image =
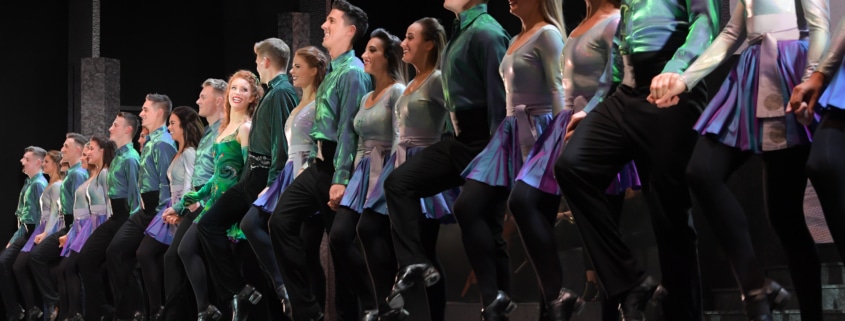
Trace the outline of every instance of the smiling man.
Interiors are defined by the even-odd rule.
[[[323,320],[322,310],[309,288],[308,269],[321,269],[321,266],[307,266],[305,249],[299,233],[304,219],[317,212],[322,214],[326,228],[331,226],[335,213],[333,209],[339,204],[351,175],[358,139],[353,129],[353,120],[363,95],[372,90],[372,79],[363,69],[363,64],[352,49],[353,43],[367,32],[368,18],[364,11],[343,0],[333,2],[332,9],[321,27],[324,32],[323,45],[328,51],[332,59],[326,77],[316,92],[315,121],[310,136],[318,143],[314,163],[301,173],[281,195],[275,211],[270,219],[270,229],[273,246],[280,263],[284,265],[282,276],[290,296],[293,309],[294,320]],[[340,319],[352,320],[357,318],[357,308],[354,296],[346,295],[347,287],[343,277],[336,277],[338,292],[336,296]]]

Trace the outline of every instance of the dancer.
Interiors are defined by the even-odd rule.
[[[73,213],[75,198],[75,192],[79,186],[89,179],[87,164],[83,167],[82,158],[84,147],[88,142],[87,138],[77,133],[68,133],[61,149],[62,158],[61,163],[68,163],[68,170],[61,184],[59,207],[61,212],[63,224],[59,231],[43,238],[37,247],[31,251],[29,266],[34,280],[45,306],[48,320],[56,320],[59,313],[60,295],[51,270],[58,263],[61,258],[62,247],[60,247],[59,238],[67,234],[74,220]],[[66,307],[61,313],[66,313]]]
[[[40,320],[44,312],[36,305],[34,285],[28,265],[30,253],[44,238],[58,231],[63,227],[62,216],[58,205],[59,201],[61,182],[64,176],[60,169],[60,164],[62,157],[61,152],[56,150],[47,151],[42,164],[43,173],[50,177],[47,185],[39,199],[41,211],[40,222],[16,258],[13,267],[14,277],[21,295],[20,301],[24,304],[27,320],[32,321]]]
[[[106,250],[118,229],[123,225],[130,214],[140,211],[141,204],[138,182],[138,175],[140,164],[140,157],[132,144],[132,139],[140,126],[138,118],[131,113],[119,112],[109,130],[110,138],[118,147],[109,168],[107,180],[109,202],[113,214],[91,234],[79,254],[78,264],[83,285],[85,301],[85,317],[89,319],[99,319],[104,315],[106,306],[106,291],[103,281],[102,267],[106,260]]]
[[[232,308],[233,320],[244,321],[247,313],[247,303],[256,304],[262,295],[251,285],[247,284],[238,269],[238,264],[229,248],[230,243],[226,236],[227,229],[241,221],[251,205],[262,191],[267,189],[282,170],[287,157],[287,144],[284,138],[283,125],[286,121],[290,112],[299,101],[285,71],[289,61],[290,51],[288,45],[278,38],[269,38],[255,44],[256,64],[261,81],[269,87],[254,114],[246,114],[254,120],[249,139],[249,153],[246,170],[243,174],[245,179],[231,187],[212,207],[208,208],[204,217],[197,225],[198,233],[212,278],[215,282],[218,295],[228,301]],[[280,298],[286,297],[282,292]]]
[[[364,72],[362,62],[356,58],[351,45],[367,32],[367,15],[359,8],[344,0],[338,0],[332,3],[332,9],[321,27],[325,33],[323,44],[332,59],[327,76],[317,90],[315,109],[315,122],[310,134],[317,144],[315,159],[282,193],[269,223],[273,245],[278,262],[283,266],[282,275],[291,300],[294,320],[320,320],[324,314],[309,288],[308,271],[321,268],[309,265],[305,248],[300,233],[304,221],[318,211],[330,231],[335,214],[334,210],[339,204],[351,175],[358,137],[353,128],[353,118],[363,95],[372,89],[370,76]],[[337,264],[342,261],[335,260],[336,272],[336,301],[339,319],[358,319],[357,302],[351,292],[351,281],[343,276],[344,268]],[[336,253],[332,255],[335,259],[343,254]]]
[[[293,63],[289,73],[294,87],[301,88],[303,94],[298,106],[292,110],[286,122],[284,131],[288,148],[288,159],[283,169],[278,175],[271,186],[257,199],[242,220],[240,225],[262,268],[276,287],[286,314],[291,315],[289,299],[282,279],[279,265],[274,254],[267,224],[271,213],[275,210],[280,194],[309,163],[310,152],[316,147],[314,141],[309,135],[314,122],[314,110],[316,90],[324,79],[329,58],[316,47],[308,46],[297,50],[293,58]],[[309,266],[320,266],[319,253],[324,231],[322,219],[315,215],[304,222],[314,228],[303,228],[301,234],[308,256],[318,260],[309,262]],[[325,286],[323,269],[312,269],[308,279],[318,281],[311,285],[313,290]],[[317,233],[310,233],[306,231],[320,231]]]
[[[700,320],[702,316],[700,278],[695,232],[690,213],[691,204],[684,175],[696,136],[689,130],[695,122],[706,99],[706,87],[701,84],[682,97],[680,109],[660,109],[647,102],[648,88],[669,80],[685,70],[710,43],[718,28],[716,4],[713,0],[676,1],[664,0],[647,2],[625,0],[619,24],[619,53],[622,59],[614,69],[624,75],[614,74],[614,78],[622,80],[617,90],[608,97],[594,96],[591,103],[582,111],[573,115],[567,129],[569,141],[555,164],[555,177],[574,217],[607,298],[621,302],[620,311],[625,320],[642,320],[647,300],[662,297],[666,292],[653,278],[649,277],[623,241],[614,220],[618,210],[611,204],[606,193],[607,186],[630,161],[634,160],[643,180],[658,246],[663,283],[671,293],[663,307],[665,318],[672,320]]]
[[[393,131],[394,113],[393,108],[398,98],[405,89],[405,73],[407,66],[401,60],[401,47],[399,38],[380,28],[372,32],[364,53],[361,57],[364,65],[364,71],[371,75],[374,81],[374,90],[366,94],[361,100],[359,109],[353,120],[353,129],[358,138],[358,149],[355,159],[356,165],[339,205],[335,207],[336,215],[329,235],[333,253],[338,255],[334,258],[346,278],[352,282],[364,312],[364,320],[377,320],[379,312],[372,281],[361,249],[356,242],[357,234],[357,226],[367,197],[374,187],[392,147],[394,135]]]
[[[845,191],[845,167],[842,162],[845,156],[842,152],[845,145],[845,136],[843,132],[845,121],[845,103],[842,99],[843,95],[839,92],[845,84],[845,74],[842,70],[843,53],[845,53],[845,20],[842,20],[832,39],[828,50],[821,60],[815,72],[801,84],[795,87],[790,98],[790,107],[796,115],[808,114],[804,118],[812,118],[818,108],[822,108],[817,112],[823,116],[813,135],[813,145],[810,152],[806,170],[820,201],[828,227],[840,253],[840,257],[845,257],[845,223],[841,214],[845,212],[845,200],[841,197]],[[828,88],[821,92],[826,84]]]
[[[243,171],[249,156],[248,150],[251,127],[250,115],[254,114],[263,94],[258,77],[246,70],[239,70],[230,77],[226,94],[226,102],[224,106],[224,117],[221,124],[222,129],[215,140],[215,172],[211,179],[198,191],[185,194],[182,199],[183,206],[188,206],[202,199],[207,199],[203,211],[195,218],[194,223],[202,222],[204,216],[223,195],[228,190],[237,184],[247,174]],[[208,295],[206,269],[207,265],[203,261],[202,250],[198,233],[198,224],[193,224],[185,233],[179,246],[179,255],[182,260],[195,295],[198,313],[198,320],[216,320],[222,317],[222,312],[215,306],[210,303]],[[231,304],[241,304],[240,300],[247,299],[250,295],[242,299],[235,295]],[[232,306],[233,313],[246,307]],[[232,251],[227,246],[222,251]]]
[[[387,160],[365,203],[357,229],[364,251],[378,301],[382,321],[399,319],[409,313],[403,309],[392,310],[384,299],[390,294],[393,278],[397,272],[396,259],[391,237],[391,227],[383,190],[384,181],[393,170],[425,147],[440,141],[449,120],[449,111],[445,106],[439,66],[440,51],[445,47],[445,29],[435,18],[422,18],[410,25],[402,44],[402,61],[413,65],[416,70],[415,77],[396,101],[393,119],[393,153]],[[436,253],[436,241],[441,223],[454,223],[450,208],[457,192],[448,193],[423,199],[423,213],[419,213],[421,235],[426,256],[439,269]],[[442,321],[445,317],[445,281],[442,277],[436,284],[427,288],[430,320]]]
[[[196,111],[186,106],[175,107],[170,115],[167,127],[178,148],[177,152],[167,170],[167,176],[170,183],[171,203],[179,202],[183,195],[191,191],[193,186],[191,181],[196,157],[196,149],[203,134],[203,126]],[[158,320],[162,319],[161,311],[163,307],[162,288],[164,283],[163,256],[171,244],[177,225],[164,220],[162,210],[151,222],[145,231],[145,235],[137,251],[137,256],[139,261],[148,300],[148,310],[152,320]]]
[[[26,244],[32,233],[37,228],[42,217],[42,210],[39,200],[47,185],[47,181],[43,174],[42,167],[46,154],[45,150],[36,146],[28,146],[19,162],[23,167],[22,171],[27,177],[21,190],[17,207],[15,212],[18,222],[18,228],[4,248],[0,252],[0,281],[3,285],[0,290],[8,320],[24,319],[26,311],[18,302],[16,281],[13,275],[13,265],[19,254]]]
[[[457,135],[456,140],[445,140],[429,146],[392,173],[385,182],[385,192],[394,233],[394,244],[400,268],[389,300],[392,310],[401,309],[404,304],[402,296],[413,284],[423,281],[428,285],[434,284],[441,276],[427,257],[420,241],[419,215],[422,211],[419,198],[434,195],[448,189],[464,184],[464,169],[473,170],[468,164],[491,141],[491,134],[502,120],[506,108],[502,79],[498,72],[509,39],[506,32],[487,12],[486,0],[446,0],[443,6],[457,15],[455,23],[458,29],[443,52],[443,89],[447,107],[455,112]],[[474,179],[486,180],[473,173],[454,207],[462,232],[464,243],[474,270],[480,281],[483,308],[482,317],[486,320],[499,320],[514,308],[507,294],[509,288],[510,270],[505,242],[501,234],[506,189],[501,190],[500,201],[485,192],[496,193],[496,189]],[[513,175],[506,169],[500,183],[509,185]],[[479,205],[477,200],[489,197],[492,201]],[[550,117],[546,120],[540,120],[540,124],[547,124]],[[482,166],[493,165],[483,162]]]
[[[87,146],[85,156],[90,178],[77,189],[75,197],[74,220],[73,227],[66,236],[60,237],[60,244],[65,244],[62,253],[64,257],[59,265],[57,273],[58,284],[64,287],[65,295],[62,302],[67,309],[65,314],[73,320],[83,320],[82,296],[78,295],[82,290],[82,282],[80,276],[79,253],[93,232],[106,222],[112,213],[107,194],[108,188],[109,167],[115,156],[115,143],[99,135],[93,135]],[[96,265],[97,272],[101,271],[100,266]]]
[[[175,201],[162,215],[165,221],[177,225],[171,243],[164,255],[163,261],[164,271],[164,287],[165,299],[162,320],[182,320],[195,316],[197,312],[190,303],[189,285],[184,265],[179,257],[178,250],[184,235],[202,209],[202,204],[205,200],[201,201],[186,209],[181,201]],[[196,155],[190,182],[193,191],[197,191],[209,181],[214,172],[214,153],[213,146],[218,133],[223,113],[227,83],[220,79],[209,78],[202,83],[202,90],[196,103],[199,108],[198,115],[205,118],[209,125],[204,128],[204,133],[196,149]]]
[[[142,293],[133,274],[136,263],[136,251],[143,238],[145,230],[155,215],[166,207],[170,199],[170,189],[166,172],[176,152],[174,141],[166,129],[165,122],[172,108],[172,104],[168,96],[161,94],[147,94],[140,116],[142,125],[150,132],[142,149],[139,175],[142,211],[130,212],[130,216],[115,234],[106,251],[106,264],[115,306],[115,319],[127,319],[144,316],[141,312],[140,298],[136,297]]]
[[[750,320],[772,320],[770,309],[782,307],[790,296],[777,282],[767,279],[753,248],[744,210],[727,185],[729,176],[755,154],[761,154],[766,168],[764,181],[766,206],[770,221],[784,247],[803,319],[822,320],[821,265],[815,243],[805,223],[803,205],[807,176],[801,169],[806,164],[811,142],[810,130],[798,122],[796,115],[786,112],[785,98],[791,93],[792,87],[814,71],[829,41],[829,4],[827,0],[804,0],[797,2],[792,0],[740,1],[729,23],[712,44],[686,71],[652,87],[650,98],[658,107],[671,107],[679,96],[716,68],[748,38],[750,44],[743,52],[737,64],[694,127],[701,134],[687,170],[691,191],[700,204],[714,231],[731,264],[743,295],[746,314]],[[809,43],[800,39],[797,12],[803,12],[810,31]]]

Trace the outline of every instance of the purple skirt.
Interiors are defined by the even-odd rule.
[[[87,240],[96,228],[103,224],[108,219],[108,215],[103,214],[101,215],[92,215],[87,219],[75,221],[71,230],[67,235],[67,239],[64,247],[61,253],[61,255],[65,257],[69,256],[71,250],[78,253],[82,248]]]
[[[178,225],[166,223],[163,219],[163,212],[172,205],[170,201],[169,201],[162,211],[159,212],[152,220],[145,231],[145,234],[151,237],[161,243],[166,245],[170,245],[175,234],[176,229]]]
[[[293,173],[293,161],[288,160],[283,169],[265,193],[256,200],[253,205],[258,207],[268,213],[273,213],[277,205],[279,199],[284,189],[292,183],[297,173]]]
[[[564,139],[567,125],[570,121],[573,111],[561,111],[546,129],[538,138],[516,178],[518,180],[545,193],[557,195],[561,194],[558,184],[554,176],[554,166],[565,145]],[[607,194],[616,195],[623,193],[629,188],[640,189],[641,183],[633,161],[625,165],[612,182],[606,191]]]
[[[384,155],[383,159],[379,160],[375,160],[369,155],[365,155],[360,161],[352,175],[346,187],[346,190],[340,204],[342,206],[347,207],[359,214],[363,212],[365,202],[370,191],[369,187],[371,184],[371,174],[375,174],[380,175],[382,173],[385,166],[382,166],[382,171],[378,173],[371,173],[371,162],[376,161],[381,161],[383,165],[387,160],[389,155]]]
[[[736,65],[732,70],[693,128],[702,135],[712,134],[723,144],[745,151],[763,152],[763,120],[757,117],[757,99],[760,45],[751,45],[743,51]],[[781,79],[781,94],[787,103],[794,87],[801,82],[807,58],[807,42],[799,40],[778,41],[777,71]],[[785,113],[785,125],[786,146],[790,147],[811,143],[811,134],[807,127],[800,124],[792,113]]]
[[[487,145],[468,165],[462,173],[462,178],[475,180],[491,186],[502,186],[510,189],[515,181],[517,175],[523,165],[523,156],[520,143],[517,117],[508,115],[502,122]],[[545,114],[538,116],[531,116],[535,124],[535,129],[539,137],[552,120],[552,115]]]
[[[24,246],[21,250],[21,252],[30,252],[32,248],[33,248],[35,244],[34,241],[36,236],[44,232],[45,228],[46,222],[42,221],[36,228],[33,232]]]
[[[430,197],[421,198],[421,207],[424,215],[430,219],[436,219],[445,224],[450,224],[456,222],[451,210],[453,204],[460,192],[460,188],[454,188]],[[394,152],[388,159],[376,184],[364,205],[364,209],[371,209],[379,214],[388,215],[388,210],[383,187],[386,179],[395,168],[396,156]],[[408,159],[426,147],[413,147],[407,149],[406,159]]]
[[[845,109],[845,94],[837,92],[840,90],[845,90],[845,59],[843,59],[840,69],[835,73],[824,92],[819,99],[818,104],[823,108],[828,108]]]

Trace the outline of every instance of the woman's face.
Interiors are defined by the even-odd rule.
[[[179,118],[176,114],[171,114],[169,120],[167,128],[174,140],[184,141],[184,134],[181,126],[181,122]]]
[[[81,163],[81,167],[84,169],[87,169],[89,162],[88,156],[89,152],[89,147],[90,141],[88,145],[87,143],[83,148],[82,155],[80,159]]]
[[[229,85],[229,89],[228,100],[233,110],[246,110],[250,103],[254,102],[254,96],[255,94],[250,83],[246,79],[240,78],[235,78]]]
[[[58,172],[57,164],[54,162],[52,158],[48,155],[48,156],[44,158],[44,160],[42,164],[42,168],[43,172],[49,175],[53,175]]]
[[[419,23],[414,23],[408,27],[405,38],[401,44],[403,51],[402,59],[405,63],[417,65],[425,61],[433,45],[432,41],[425,41],[422,36],[423,28]]]
[[[88,164],[98,164],[102,162],[103,150],[98,144],[97,142],[92,140],[89,144],[87,150],[87,158]]]
[[[368,43],[362,57],[365,72],[374,75],[384,72],[387,68],[387,58],[385,57],[382,40],[378,38],[371,38]]]
[[[307,86],[312,85],[316,77],[317,72],[317,68],[309,65],[304,58],[299,55],[295,55],[294,57],[292,66],[290,70],[290,74],[293,81],[293,85],[296,87],[303,88]]]

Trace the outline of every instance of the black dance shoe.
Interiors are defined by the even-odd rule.
[[[292,311],[292,307],[288,293],[285,286],[282,285],[276,288],[276,295],[280,298],[283,309],[283,312],[288,318],[293,319]]]
[[[407,291],[418,282],[423,281],[426,287],[432,286],[440,280],[440,273],[432,265],[425,263],[414,264],[403,267],[397,274],[396,279],[391,292],[387,299],[389,306],[394,310],[402,309],[404,306],[404,300],[402,293]]]
[[[772,314],[772,310],[783,310],[791,297],[791,294],[787,291],[778,283],[770,279],[766,279],[762,288],[749,291],[743,294],[743,301],[748,319],[752,321],[770,321],[773,319]]]
[[[137,311],[136,311],[133,316],[132,321],[147,321],[146,317],[144,316],[143,312]]]
[[[40,321],[40,320],[43,315],[43,311],[39,308],[34,306],[26,313],[26,320],[29,321]]]
[[[587,301],[597,301],[601,294],[599,286],[597,282],[591,281],[586,281],[585,288],[583,293],[582,298]]]
[[[574,292],[565,288],[563,288],[557,298],[550,302],[548,310],[548,321],[569,321],[573,314],[578,315],[583,309],[585,305],[585,301]]]
[[[26,311],[22,306],[18,305],[18,312],[16,313],[12,311],[7,313],[7,320],[11,321],[15,321],[22,320],[27,317]]]
[[[623,321],[641,321],[645,320],[645,314],[646,304],[650,301],[655,305],[664,299],[668,293],[665,288],[660,285],[649,276],[640,284],[632,289],[625,295],[619,308]]]
[[[506,293],[502,291],[499,291],[495,299],[481,311],[481,321],[509,321],[509,315],[517,306]]]
[[[392,309],[384,313],[379,316],[378,321],[403,321],[409,316],[409,312],[403,308],[398,309]]]
[[[764,288],[761,290],[764,290],[766,294],[769,305],[772,310],[778,310],[783,311],[786,305],[791,298],[791,294],[787,291],[779,284],[772,280],[767,278],[764,283]]]
[[[213,305],[209,305],[206,309],[206,310],[199,313],[198,312],[198,317],[197,321],[214,321],[218,320],[222,317],[222,313],[221,312],[218,308]]]
[[[164,320],[165,308],[165,306],[160,306],[160,307],[157,312],[150,317],[150,321],[160,321]]]
[[[78,313],[77,312],[74,316],[69,319],[71,321],[84,321],[82,314]]]
[[[232,311],[232,321],[244,321],[247,319],[249,306],[246,304],[256,305],[262,298],[262,294],[252,286],[248,284],[243,287],[239,293],[233,296],[230,303]]]
[[[364,310],[364,315],[361,319],[361,321],[378,321],[379,317],[378,310]]]

